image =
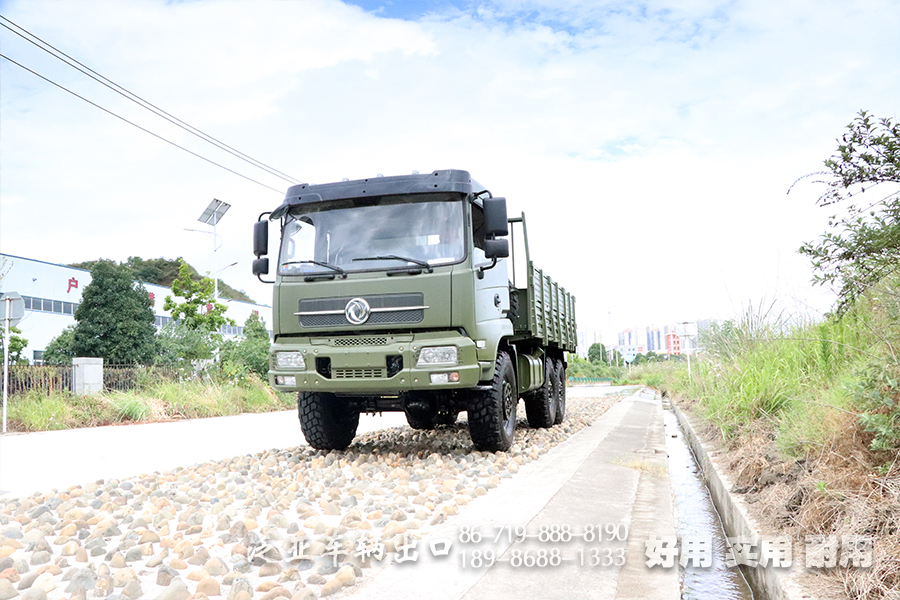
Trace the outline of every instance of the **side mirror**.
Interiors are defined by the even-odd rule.
[[[486,239],[484,243],[485,243],[484,253],[486,258],[490,259],[505,258],[509,256],[509,249],[508,240],[504,239]]]
[[[483,207],[485,222],[485,232],[487,237],[504,236],[508,235],[508,226],[506,200],[503,196],[483,199]]]
[[[265,275],[269,273],[269,258],[258,258],[252,262],[252,273],[256,276]]]
[[[268,220],[261,220],[254,223],[253,236],[253,251],[257,258],[268,254],[268,231],[269,225]],[[254,274],[256,274],[256,262],[254,262]],[[268,271],[268,266],[266,266],[266,274]]]

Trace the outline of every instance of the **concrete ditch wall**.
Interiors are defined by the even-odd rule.
[[[671,405],[702,472],[714,504],[719,514],[727,537],[760,538],[761,528],[749,514],[746,503],[739,497],[730,493],[734,483],[715,464],[718,451],[710,445],[703,443],[695,433],[688,417],[675,404]],[[818,578],[817,588],[821,586],[821,579],[805,571],[801,553],[794,551],[793,556],[793,565],[791,569],[756,566],[752,568],[746,566],[742,568],[758,599],[760,595],[769,600],[792,600],[848,598],[837,586],[828,585],[828,591],[818,596],[810,584]]]

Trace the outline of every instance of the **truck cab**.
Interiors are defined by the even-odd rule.
[[[514,434],[516,405],[520,396],[544,385],[543,346],[531,361],[519,359],[537,349],[515,330],[519,295],[508,280],[509,228],[505,199],[494,197],[464,170],[445,170],[424,174],[374,178],[319,185],[301,184],[290,188],[282,205],[261,217],[254,230],[254,273],[261,277],[274,269],[273,322],[274,338],[270,354],[269,383],[280,392],[297,392],[301,429],[311,446],[326,449],[347,447],[354,436],[360,412],[403,411],[412,427],[426,429],[456,421],[459,412],[468,411],[470,430],[477,448],[496,450],[509,448]],[[271,269],[267,256],[269,221],[281,224],[277,264]],[[495,407],[472,430],[473,412],[484,412],[485,396]]]

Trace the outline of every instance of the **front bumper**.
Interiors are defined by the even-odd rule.
[[[377,334],[283,339],[272,345],[270,352],[269,382],[275,390],[282,392],[317,391],[345,394],[384,396],[395,395],[414,390],[447,390],[473,388],[477,385],[482,375],[482,367],[478,361],[474,341],[458,333],[445,331],[410,334]],[[415,366],[422,347],[437,347],[454,345],[457,349],[457,363],[452,365]],[[278,368],[275,359],[275,352],[302,352],[305,369]]]

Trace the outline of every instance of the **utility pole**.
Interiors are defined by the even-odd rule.
[[[684,329],[684,335],[683,337],[686,342],[686,349],[685,351],[687,355],[688,369],[689,382],[692,383],[691,368],[690,345],[690,338],[687,332],[687,325],[691,322],[682,322]]]

